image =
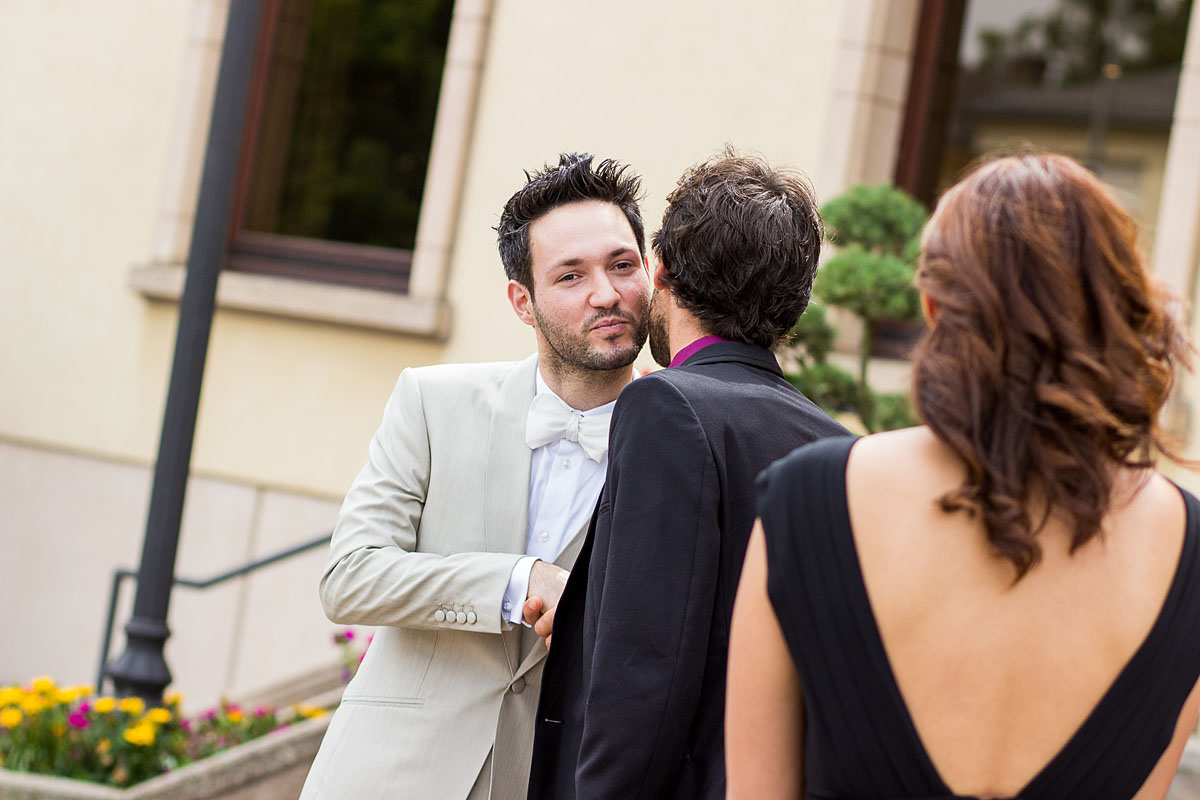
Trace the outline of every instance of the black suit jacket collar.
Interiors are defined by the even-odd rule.
[[[782,371],[773,353],[768,349],[755,345],[739,342],[725,341],[711,344],[693,353],[680,367],[687,367],[719,363],[741,363],[769,371],[782,377]]]

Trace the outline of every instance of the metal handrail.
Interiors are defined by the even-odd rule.
[[[243,576],[280,561],[329,543],[332,533],[327,533],[315,539],[263,558],[248,562],[241,566],[202,580],[174,577],[173,585],[200,590],[204,590],[232,579]],[[139,573],[128,569],[118,568],[114,570],[108,610],[102,641],[95,685],[97,692],[101,691],[105,676],[115,619],[116,608],[122,584],[128,579],[137,579]]]

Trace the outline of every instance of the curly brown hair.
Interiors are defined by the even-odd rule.
[[[814,192],[804,175],[789,169],[770,166],[764,159],[750,155],[741,156],[728,146],[719,157],[689,167],[668,197],[661,228],[652,237],[652,247],[668,273],[667,281],[680,304],[695,315],[707,332],[735,341],[771,348],[785,338],[809,303],[819,256],[823,230]]]
[[[962,510],[981,518],[993,550],[1013,563],[1018,581],[1042,556],[1036,537],[1054,513],[1073,525],[1072,552],[1096,536],[1111,501],[1116,468],[1149,468],[1156,451],[1182,462],[1156,420],[1171,390],[1177,363],[1186,364],[1190,350],[1169,310],[1169,293],[1151,280],[1137,246],[1136,223],[1092,174],[1068,157],[1044,154],[997,159],[974,171],[944,194],[926,230],[916,285],[936,305],[936,321],[914,356],[913,396],[920,418],[966,463],[966,482],[938,500],[945,511]]]

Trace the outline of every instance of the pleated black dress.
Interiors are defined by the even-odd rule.
[[[852,439],[829,439],[806,446],[774,464],[759,479],[759,515],[763,520],[768,552],[768,592],[802,683],[805,720],[804,782],[807,798],[946,800],[953,797],[924,750],[892,672],[870,605],[852,536],[846,498],[845,472]],[[1200,548],[1197,541],[1200,509],[1194,496],[1180,489],[1185,499],[1187,524],[1180,562],[1157,620],[1145,640],[1077,732],[1017,796],[1025,800],[1061,800],[1075,798],[1126,800],[1138,791],[1169,744],[1182,706],[1200,675]]]

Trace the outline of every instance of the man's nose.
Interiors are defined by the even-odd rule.
[[[602,272],[594,281],[590,299],[592,306],[600,308],[608,308],[616,305],[620,299],[620,295],[607,272]]]

